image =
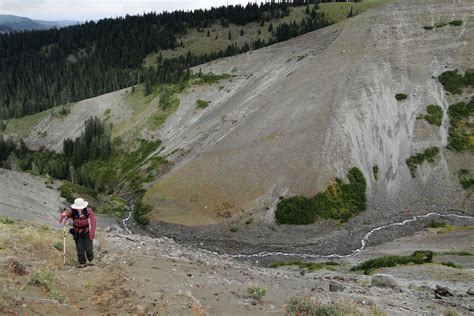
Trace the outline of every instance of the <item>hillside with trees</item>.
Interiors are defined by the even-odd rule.
[[[184,57],[159,60],[156,69],[147,69],[142,67],[143,59],[151,53],[168,49],[174,49],[183,44],[178,39],[192,29],[203,29],[217,23],[225,27],[231,25],[243,26],[254,21],[263,24],[272,20],[288,16],[292,8],[306,6],[316,1],[310,0],[294,0],[289,2],[226,6],[204,10],[164,12],[159,14],[153,12],[140,15],[101,20],[97,22],[92,21],[59,29],[24,32],[0,35],[0,72],[5,75],[0,79],[0,118],[20,117],[42,111],[52,107],[92,97],[140,83],[146,80],[176,83],[187,68],[221,57],[233,55],[272,44],[331,24],[315,5],[306,11],[306,16],[302,21],[283,23],[272,31],[272,36],[266,40],[259,40],[240,46],[231,42],[226,48],[197,54],[190,52]]]

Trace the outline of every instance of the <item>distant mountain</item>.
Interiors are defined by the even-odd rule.
[[[35,30],[42,30],[49,29],[55,27],[59,28],[78,23],[81,21],[64,20],[58,21],[53,21],[33,20],[29,18],[12,15],[0,15],[0,33],[6,33],[14,31]]]
[[[0,25],[0,34],[3,34],[8,33],[14,31],[11,28],[5,25]]]

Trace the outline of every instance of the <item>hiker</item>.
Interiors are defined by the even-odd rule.
[[[65,223],[63,222],[70,218],[73,220],[73,227],[68,231],[73,235],[76,245],[78,260],[78,268],[82,268],[86,266],[86,256],[90,266],[94,265],[93,260],[93,240],[95,236],[96,222],[95,216],[93,211],[89,206],[87,208],[88,202],[81,198],[76,198],[71,206],[71,210],[64,210],[61,214],[60,219],[60,223]]]

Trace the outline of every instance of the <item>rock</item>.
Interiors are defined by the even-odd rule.
[[[28,274],[28,273],[25,266],[21,263],[18,261],[14,259],[9,259],[8,264],[9,269],[14,273],[21,276]]]
[[[441,287],[443,286],[436,285],[436,287],[434,291],[435,295],[435,298],[439,298],[449,296],[454,296],[452,292],[446,287]]]
[[[383,287],[397,287],[398,285],[396,281],[393,277],[393,276],[386,274],[377,274],[372,277],[372,283],[371,281],[372,286]]]
[[[330,282],[329,287],[329,291],[332,292],[342,292],[344,290],[344,286],[341,284],[334,282]]]
[[[469,295],[474,296],[474,290],[472,289],[468,289],[468,291],[466,293]]]
[[[259,303],[255,300],[252,300],[251,303],[251,305],[256,305]]]

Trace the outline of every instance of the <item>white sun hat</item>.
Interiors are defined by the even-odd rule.
[[[77,198],[74,200],[74,204],[71,205],[71,208],[76,209],[83,209],[87,207],[88,203],[88,202],[81,198]]]

